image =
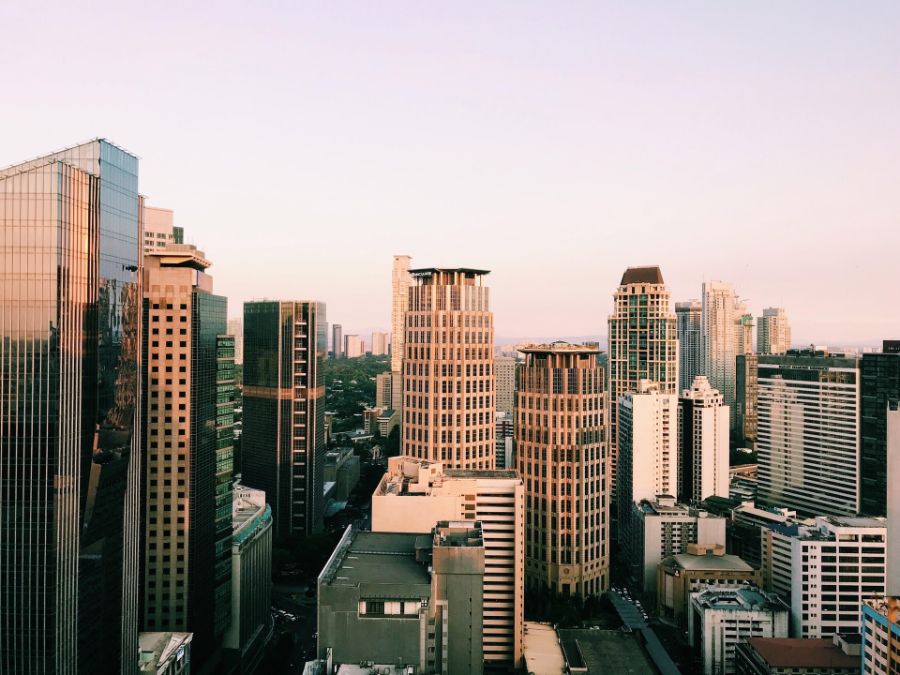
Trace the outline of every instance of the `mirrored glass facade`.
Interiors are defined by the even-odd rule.
[[[127,673],[137,671],[137,617],[139,481],[140,315],[140,243],[137,158],[101,139],[0,171],[0,673]]]

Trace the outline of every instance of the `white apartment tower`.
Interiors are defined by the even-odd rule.
[[[449,470],[444,463],[401,456],[390,458],[387,471],[372,496],[372,532],[429,533],[439,520],[481,521],[485,550],[483,648],[485,663],[511,672],[521,662],[524,631],[524,487],[515,470]]]
[[[857,632],[860,626],[860,607],[864,599],[884,595],[886,586],[886,570],[887,532],[885,518],[821,516],[815,519],[814,525],[771,526],[762,530],[761,540],[764,583],[768,591],[778,593],[791,607],[791,636],[798,638],[818,638],[829,637],[836,633]]]
[[[729,497],[729,409],[724,404],[722,394],[711,387],[706,376],[697,376],[691,388],[683,392],[679,400],[679,436],[680,442],[679,465],[679,500],[685,503],[697,503],[711,496]]]
[[[708,377],[711,385],[723,395],[724,403],[733,411],[735,396],[735,376],[737,339],[735,334],[736,322],[736,296],[732,284],[716,281],[702,283],[702,365],[701,372]]]
[[[757,350],[760,355],[784,354],[791,346],[791,329],[784,308],[764,308],[762,316],[758,318],[757,329]]]
[[[621,397],[627,392],[637,392],[640,380],[648,380],[657,384],[659,393],[677,395],[679,388],[678,341],[676,319],[670,308],[670,295],[658,266],[627,268],[614,295],[614,309],[609,318],[609,394],[610,408],[609,423],[610,481],[612,494],[617,494],[615,490],[619,449],[618,430],[618,407]]]
[[[701,373],[702,303],[696,300],[675,303],[675,309],[677,325],[677,334],[679,349],[679,392],[688,389],[692,386],[695,377]]]
[[[493,469],[496,465],[495,417],[496,413],[493,344],[493,316],[489,306],[489,288],[483,283],[488,271],[465,268],[429,268],[410,271],[415,283],[410,288],[406,320],[402,417],[403,454],[422,459],[444,462],[448,468],[469,469]]]

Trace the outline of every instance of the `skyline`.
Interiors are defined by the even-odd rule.
[[[786,308],[796,344],[874,345],[900,334],[900,316],[892,299],[892,254],[900,243],[900,196],[895,185],[900,169],[900,89],[882,85],[900,79],[900,46],[894,38],[900,5],[871,2],[863,13],[837,3],[764,4],[727,8],[700,2],[678,8],[496,5],[467,12],[399,3],[377,7],[257,8],[250,14],[227,2],[219,13],[167,4],[137,9],[99,1],[93,14],[52,2],[0,8],[0,48],[12,64],[8,88],[19,92],[16,105],[0,110],[0,123],[17,132],[4,141],[0,162],[5,167],[99,134],[139,155],[148,204],[172,209],[188,240],[208,253],[219,292],[229,297],[233,318],[251,298],[313,299],[327,303],[329,320],[360,334],[390,327],[390,263],[392,254],[411,254],[414,267],[457,265],[488,268],[497,337],[603,335],[619,278],[627,266],[660,265],[674,302],[699,297],[703,279],[731,281],[756,318],[769,305]],[[91,31],[117,40],[84,40],[73,50],[70,36]],[[96,80],[89,88],[71,72],[91,72]]]

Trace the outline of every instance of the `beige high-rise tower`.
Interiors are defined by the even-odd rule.
[[[740,324],[736,321],[737,305],[734,288],[731,284],[718,281],[703,282],[702,289],[702,373],[708,378],[710,385],[723,395],[724,402],[732,411],[732,421],[734,417],[736,352],[739,342],[736,336],[736,327]]]
[[[488,271],[465,268],[425,268],[411,271],[414,284],[410,289],[406,315],[404,341],[402,423],[403,453],[416,458],[443,462],[448,468],[471,469],[495,469],[495,385],[493,367],[493,316],[489,308],[489,290],[483,283]]]
[[[640,380],[656,383],[660,394],[677,394],[679,377],[677,320],[670,307],[670,295],[658,266],[645,267],[631,267],[626,270],[614,295],[614,312],[609,318],[609,407],[610,493],[614,495],[618,453],[617,411],[619,399],[627,392],[637,392]]]
[[[391,355],[391,384],[392,388],[391,399],[391,407],[401,412],[403,400],[403,386],[404,330],[404,319],[408,304],[409,288],[411,284],[410,267],[411,256],[403,255],[395,255],[393,261],[392,278]]]
[[[559,342],[547,345],[531,345],[521,349],[527,359],[518,374],[515,411],[515,436],[518,470],[525,483],[527,499],[525,554],[527,583],[534,588],[545,587],[562,594],[583,597],[602,593],[608,586],[609,573],[608,508],[609,503],[605,470],[605,371],[598,363],[599,349],[594,345],[575,345]]]
[[[791,346],[791,329],[784,308],[764,308],[762,316],[758,318],[757,343],[757,352],[764,355],[784,354]]]

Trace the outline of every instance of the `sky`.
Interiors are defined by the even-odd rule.
[[[696,2],[192,2],[33,2],[7,0],[0,5],[0,165],[12,164],[101,135],[139,155],[141,190],[153,205],[174,209],[176,222],[212,261],[216,291],[229,297],[229,315],[240,316],[242,302],[256,297],[324,300],[329,321],[343,324],[345,333],[389,328],[392,254],[409,254],[414,265],[488,268],[497,337],[605,334],[615,286],[628,265],[659,264],[675,301],[699,296],[702,280],[730,280],[756,316],[767,306],[786,307],[797,343],[872,344],[900,335],[900,2],[888,1]]]

